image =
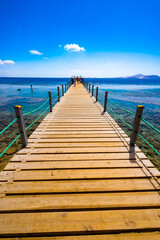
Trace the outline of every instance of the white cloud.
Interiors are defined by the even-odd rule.
[[[75,52],[85,51],[84,47],[81,47],[77,44],[67,44],[64,46],[65,50]]]
[[[59,47],[62,47],[62,45],[59,45]]]
[[[47,57],[43,57],[43,59],[47,60],[49,58]]]
[[[36,55],[42,55],[44,54],[36,50],[29,50],[30,53]]]
[[[14,61],[10,60],[6,60],[2,61],[0,58],[0,65],[11,65],[15,63]]]

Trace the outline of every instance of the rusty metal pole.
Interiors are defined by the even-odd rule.
[[[94,94],[94,85],[92,85],[92,97]]]
[[[50,112],[52,112],[52,100],[51,91],[48,92],[49,96],[49,100],[50,108]]]
[[[98,100],[98,87],[96,87],[96,103]]]
[[[135,117],[134,121],[133,128],[130,139],[130,145],[133,146],[135,145],[136,140],[138,132],[139,126],[140,126],[140,122],[144,107],[143,105],[138,105],[137,108]]]
[[[19,130],[21,134],[21,139],[23,147],[27,146],[28,142],[25,128],[24,119],[22,112],[22,106],[18,105],[14,106],[14,107],[17,119]]]
[[[59,103],[60,101],[60,96],[59,87],[57,87],[58,100]]]
[[[106,112],[107,104],[108,91],[105,92],[104,107],[104,112]]]

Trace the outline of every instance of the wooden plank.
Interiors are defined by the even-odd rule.
[[[107,138],[105,137],[111,138],[113,137],[114,138],[119,136],[118,133],[104,133],[106,134],[102,133],[98,133],[94,134],[93,133],[81,134],[75,134],[77,133],[71,134],[65,134],[67,133],[63,134],[64,133],[58,134],[51,134],[45,133],[47,134],[42,134],[38,133],[40,134],[34,132],[29,138],[35,138],[39,137],[43,139],[48,139],[61,138],[65,139],[64,138],[91,138],[89,137],[94,138],[104,138],[102,137]],[[124,136],[127,137],[127,135]]]
[[[160,229],[160,209],[141,209],[137,210],[125,210],[113,211],[115,210],[107,211],[96,211],[74,212],[63,212],[27,213],[19,214],[21,213],[5,214],[1,214],[0,223],[1,226],[0,231],[0,235],[4,236],[20,234],[24,235],[35,234],[67,234],[84,234],[89,232],[94,233],[113,233],[126,231],[145,231],[150,230],[154,231]]]
[[[50,120],[50,123],[71,123],[69,124],[74,123],[106,123],[106,119],[103,117],[99,119],[89,119],[83,118],[85,119],[81,118],[83,119],[73,119],[75,120],[69,119],[62,119],[64,120],[60,119],[56,119],[54,118]],[[44,123],[46,122],[47,124],[48,120],[44,119],[43,122]]]
[[[74,171],[69,169],[61,170],[43,170],[29,171],[31,170],[25,171],[15,172],[13,176],[14,180],[19,180],[23,181],[30,180],[44,180],[65,179],[103,179],[112,178],[110,179],[117,178],[142,178],[150,176],[151,177],[152,175],[146,172],[146,173],[140,168],[128,168],[120,169],[116,168],[118,169],[74,169]],[[160,172],[156,169],[154,169],[154,176],[159,176],[160,178]]]
[[[3,171],[1,172],[0,173],[0,181],[6,181],[11,178],[13,177],[14,171]]]
[[[37,127],[45,127],[45,126],[62,128],[66,127],[65,128],[75,127],[79,126],[77,127],[100,127],[98,126],[103,127],[113,126],[111,124],[106,121],[107,122],[101,122],[97,123],[91,122],[86,123],[84,122],[79,122],[81,123],[77,122],[69,123],[69,122],[67,123],[63,122],[65,123],[52,122],[48,122],[44,123],[42,120],[42,123]],[[118,124],[117,125],[118,127]]]
[[[71,160],[75,161],[80,160],[104,160],[102,159],[109,160],[119,160],[123,159],[130,160],[136,160],[137,158],[135,153],[127,153],[129,152],[123,153],[91,153],[83,154],[85,153],[71,154],[43,154],[25,155],[20,153],[22,152],[18,152],[11,160],[12,161],[20,161],[24,160],[31,161],[46,161],[52,160],[50,161],[57,160],[55,161],[66,160]],[[143,153],[142,157],[144,157],[141,159],[146,159],[146,157]]]
[[[39,126],[36,130],[36,132],[40,132],[44,130],[47,131],[53,132],[57,131],[58,132],[62,131],[65,132],[63,131],[69,132],[82,130],[80,131],[94,131],[96,133],[98,131],[112,131],[113,129],[113,128],[109,126],[107,127],[77,127],[79,126],[73,127],[60,127],[62,128],[58,127],[52,127],[48,126],[45,130],[45,128],[40,128]]]
[[[46,193],[44,194],[59,193],[82,193],[80,192],[86,193],[90,192],[94,193],[99,192],[117,192],[133,191],[131,192],[140,191],[156,191],[160,189],[159,184],[153,179],[148,179],[144,178],[140,179],[135,178],[131,179],[112,179],[80,180],[70,180],[48,181],[33,181],[15,182],[11,183],[13,184],[5,183],[1,183],[0,193],[15,194],[36,194],[41,193],[39,194]]]
[[[26,148],[21,150],[16,154],[22,154],[31,152],[29,153],[33,154],[43,154],[66,153],[98,153],[108,153],[123,153],[128,152],[128,149],[124,146],[125,147],[120,147],[114,146],[116,147],[112,146],[114,147],[97,147],[91,148],[86,147],[80,148],[74,147],[76,148],[44,148],[28,149]]]
[[[87,161],[55,161],[35,162],[28,162],[22,163],[24,162],[18,163],[19,162],[14,163],[12,162],[8,163],[4,170],[15,170],[16,168],[23,169],[31,170],[38,169],[62,169],[87,168],[112,168],[130,168],[135,167],[133,168],[139,167],[139,162],[135,161],[123,160],[113,160],[115,161],[109,160],[95,160],[89,161],[85,160]],[[147,167],[153,167],[153,164],[148,160],[147,160],[144,162]]]
[[[76,138],[63,139],[63,138],[43,139],[39,139],[35,140],[39,143],[81,143],[94,142],[98,143],[99,142],[116,142],[121,141],[121,139],[117,137],[118,138],[78,138],[74,137]],[[34,143],[35,141],[34,139],[28,139],[29,144],[30,143]]]
[[[50,135],[55,134],[74,134],[78,135],[90,133],[88,134],[96,134],[96,130],[92,131],[94,130],[84,130],[79,132],[77,129],[77,131],[75,130],[76,131],[72,130],[60,130],[62,131],[58,130],[59,131],[53,130],[49,130],[48,133],[47,133],[47,129],[45,130],[47,134],[49,135],[52,134]],[[111,129],[112,130],[107,130],[107,129],[105,130],[97,130],[97,133],[108,134],[106,133],[110,134],[115,133],[115,130]],[[41,131],[36,130],[33,132],[41,134],[40,133]]]
[[[62,210],[60,211],[67,210],[87,210],[92,209],[90,210],[97,209],[112,209],[143,208],[151,208],[160,206],[160,195],[156,192],[124,192],[122,193],[91,193],[85,194],[87,193],[75,194],[65,194],[43,195],[35,195],[15,196],[5,197],[0,199],[0,212],[10,212],[39,211]]]
[[[82,147],[99,147],[97,146],[103,147],[103,146],[105,147],[112,146],[110,147],[115,146],[113,147],[118,146],[118,147],[120,146],[124,146],[124,143],[121,141],[116,141],[118,142],[112,141],[114,142],[110,141],[111,142],[107,141],[109,142],[93,142],[89,143],[91,142],[79,143],[80,142],[76,143],[75,142],[71,143],[32,143],[27,145],[26,149],[33,147],[36,148],[65,148]]]
[[[68,119],[68,120],[72,119],[76,120],[74,119],[86,119],[90,121],[90,119],[95,119],[100,120],[104,118],[102,117],[98,117],[100,116],[95,117],[97,116],[93,117],[94,116],[89,117],[85,116],[87,117],[81,116],[69,116],[71,115],[67,116],[56,116],[55,114],[54,118],[58,120],[61,119],[61,120],[64,119]]]

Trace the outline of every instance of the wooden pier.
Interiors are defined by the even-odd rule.
[[[0,174],[0,239],[43,240],[145,240],[160,240],[160,173],[140,150],[138,147],[130,147],[128,137],[125,133],[111,117],[107,112],[103,114],[103,110],[101,106],[87,91],[82,84],[78,84],[75,88],[73,85],[55,106],[52,112],[47,115],[28,140],[29,144],[24,148],[15,154],[4,170]]]

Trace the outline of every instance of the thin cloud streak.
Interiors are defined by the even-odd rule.
[[[29,50],[30,53],[34,55],[42,55],[44,54],[36,50]]]
[[[4,60],[3,62],[0,58],[0,65],[11,65],[16,63],[12,60]]]

